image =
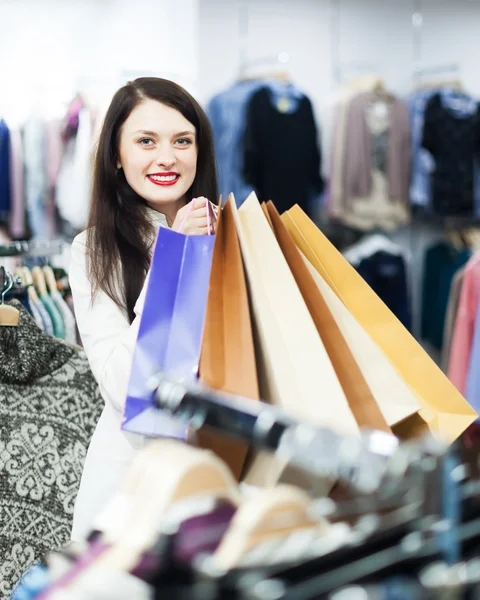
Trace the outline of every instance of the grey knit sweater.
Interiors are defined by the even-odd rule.
[[[69,541],[74,504],[80,481],[86,451],[103,406],[103,402],[83,351],[54,338],[42,331],[18,301],[11,301],[20,312],[19,327],[0,327],[0,598],[9,598],[13,586],[28,566],[43,559],[49,551],[58,549]]]

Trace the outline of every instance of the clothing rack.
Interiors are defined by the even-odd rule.
[[[0,257],[18,257],[22,256],[41,257],[61,255],[65,247],[65,242],[62,240],[54,240],[52,241],[15,241],[4,244],[0,244]]]
[[[320,479],[337,479],[361,492],[376,487],[384,474],[384,464],[395,453],[399,446],[397,438],[384,432],[366,432],[359,438],[344,437],[327,429],[314,427],[291,418],[281,410],[264,402],[211,390],[199,385],[187,384],[159,375],[152,384],[155,391],[155,401],[158,408],[186,422],[195,430],[205,426],[248,443],[256,448],[272,451],[291,465]],[[316,457],[315,461],[310,460],[312,456]]]
[[[436,75],[446,73],[457,73],[461,70],[458,64],[445,64],[443,65],[435,65],[428,67],[422,67],[414,69],[414,74],[419,76],[426,75]]]

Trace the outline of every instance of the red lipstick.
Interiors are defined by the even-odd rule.
[[[171,186],[175,184],[179,180],[180,176],[178,173],[172,172],[163,172],[157,173],[147,175],[147,177],[153,184],[161,186]]]

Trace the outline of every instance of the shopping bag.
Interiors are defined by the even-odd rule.
[[[224,206],[219,212],[211,270],[199,371],[199,377],[201,382],[213,389],[254,399],[259,399],[258,385],[249,301],[240,247],[235,225],[232,204],[233,198],[229,197]],[[211,450],[226,462],[235,476],[240,478],[248,451],[248,445],[213,432],[201,429],[197,435],[198,446]]]
[[[336,321],[354,357],[388,424],[391,428],[398,425],[419,411],[422,407],[416,396],[403,380],[382,351],[358,322],[322,277],[302,254],[302,258]]]
[[[154,436],[185,437],[187,429],[186,425],[154,407],[154,376],[160,372],[182,381],[193,381],[197,378],[203,332],[211,266],[215,236],[209,235],[185,235],[166,228],[160,228],[157,235],[137,341],[134,353],[122,426],[123,430]]]
[[[268,217],[277,240],[282,251],[293,274],[326,349],[354,416],[359,427],[375,429],[392,432],[387,422],[387,414],[383,413],[352,352],[319,287],[304,261],[303,257],[295,244],[272,202],[262,205]],[[415,411],[419,408],[418,403]]]
[[[355,270],[335,248],[300,208],[296,206],[282,215],[282,219],[289,230],[297,245],[355,318],[387,357],[398,373],[416,396],[422,408],[417,414],[405,420],[393,429],[395,433],[404,438],[415,437],[429,430],[445,441],[451,443],[468,428],[477,417],[476,413],[420,345]]]
[[[249,291],[251,300],[260,395],[262,399],[281,408],[294,417],[311,424],[332,429],[343,434],[358,435],[359,429],[333,367],[300,291],[255,195],[251,194],[239,209],[232,202],[232,207],[246,271]],[[262,455],[252,465],[246,477],[247,484],[273,485],[278,482],[282,471],[281,465]]]

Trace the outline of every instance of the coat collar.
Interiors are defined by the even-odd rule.
[[[147,213],[148,217],[157,230],[160,227],[170,228],[169,227],[166,216],[164,214],[157,211],[149,207],[148,206]]]

